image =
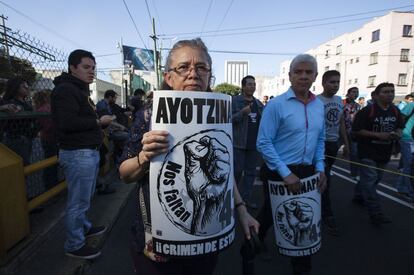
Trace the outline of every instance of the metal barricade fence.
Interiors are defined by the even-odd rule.
[[[32,112],[21,112],[13,114],[0,113],[0,136],[1,142],[23,159],[23,163],[25,167],[51,157],[56,156],[57,151],[57,147],[53,140],[43,140],[40,136],[41,131],[40,120],[51,120],[50,114],[46,113]],[[55,164],[32,173],[26,177],[26,191],[28,200],[33,199],[51,188],[63,180],[63,175],[57,164]]]

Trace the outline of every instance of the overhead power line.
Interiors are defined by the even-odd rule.
[[[125,0],[122,0],[126,9],[133,24],[136,31],[139,36],[139,37],[145,48],[146,49],[148,50],[143,38],[142,39],[141,33],[140,33],[138,28],[132,16],[128,6]]]
[[[159,14],[157,8],[155,1],[156,0],[152,0],[153,5],[155,12],[158,22],[158,26],[159,25],[162,32],[164,32],[163,26],[162,26]]]
[[[273,24],[269,25],[264,25],[245,27],[223,29],[218,32],[225,32],[242,31],[256,29],[260,29],[281,26],[292,25],[309,23],[337,19],[364,15],[383,12],[386,11],[409,8],[414,7],[414,5],[408,5],[404,6],[396,7],[385,9],[377,10],[358,13],[329,17],[321,18],[290,22]],[[160,34],[159,36],[176,36],[191,35],[195,35],[199,32],[187,32],[185,33],[180,33]],[[214,33],[218,30],[210,30],[208,31],[204,31],[204,33]]]
[[[236,54],[257,55],[264,55],[285,56],[295,56],[302,53],[303,52],[265,52],[245,51],[240,51],[220,50],[209,50],[209,52],[216,53]],[[370,54],[339,54],[340,56],[351,57],[355,57],[370,56]],[[391,57],[400,57],[400,54],[390,54],[384,55],[378,54],[378,56]],[[325,53],[317,53],[316,56],[324,56],[327,54]],[[161,48],[162,51],[167,51],[171,50],[171,48]],[[331,55],[334,56],[336,55]]]
[[[368,19],[372,19],[372,17],[364,17],[362,18],[353,19],[338,21],[323,23],[301,26],[297,26],[282,28],[266,30],[251,31],[241,32],[227,33],[223,34],[203,35],[202,38],[211,37],[235,36],[239,35],[254,34],[272,32],[282,31],[296,29],[303,29],[321,26],[350,22],[367,20]]]
[[[217,33],[220,29],[226,18],[234,1],[235,0],[231,0],[231,1],[221,21],[213,35],[209,36],[210,37],[215,37]],[[214,40],[213,40],[210,45],[211,46],[213,44]],[[208,36],[203,36],[206,37]]]
[[[206,23],[211,9],[212,4],[214,0],[210,0],[209,5],[207,9],[207,11],[205,17],[203,21],[201,32],[200,33],[200,37],[203,34]]]
[[[146,8],[147,8],[147,12],[149,16],[149,19],[151,25],[152,23],[152,18],[153,18],[151,14],[147,0],[145,0]]]
[[[30,17],[24,13],[20,11],[6,3],[2,1],[0,1],[0,3],[17,13],[25,18],[35,24],[56,36],[78,47],[83,48],[85,48],[84,47],[75,41],[72,40],[62,35],[58,32],[42,24],[36,20]]]

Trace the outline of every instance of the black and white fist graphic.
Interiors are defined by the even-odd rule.
[[[311,206],[305,203],[298,201],[293,200],[283,205],[285,210],[287,222],[294,234],[294,246],[304,247],[312,244],[311,235],[311,227],[313,219],[313,214],[314,216],[313,210]]]
[[[190,198],[193,202],[193,218],[190,230],[192,234],[205,234],[205,228],[211,220],[219,215],[224,198],[225,193],[228,184],[230,168],[230,155],[226,147],[216,139],[204,136],[197,140],[193,140],[184,144],[185,166],[185,177],[187,192]]]

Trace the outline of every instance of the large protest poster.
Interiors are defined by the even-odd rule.
[[[185,257],[209,254],[222,250],[230,245],[234,239],[233,194],[233,164],[231,106],[231,97],[223,94],[202,92],[166,91],[155,91],[153,101],[152,130],[165,130],[169,132],[169,152],[151,160],[150,173],[150,199],[153,248],[157,254],[180,257]]]
[[[301,187],[299,192],[293,193],[288,190],[283,181],[269,181],[269,191],[272,209],[272,213],[277,246],[280,254],[297,257],[311,255],[315,253],[320,249],[321,243],[321,196],[317,188],[317,184],[319,180],[319,173],[309,177],[301,179]]]

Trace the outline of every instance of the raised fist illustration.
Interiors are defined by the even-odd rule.
[[[194,140],[184,144],[185,166],[185,176],[187,192],[193,203],[194,212],[191,227],[191,234],[206,234],[204,230],[206,226],[211,220],[219,215],[227,186],[229,177],[230,155],[225,146],[220,143],[217,139],[204,136],[198,141]]]
[[[289,226],[292,230],[294,234],[294,245],[297,246],[302,247],[310,245],[312,242],[310,238],[311,234],[311,227],[314,213],[310,205],[306,204],[302,202],[293,200],[293,201],[288,202],[283,205],[285,210],[286,216]]]

